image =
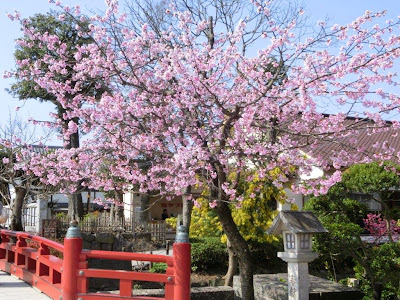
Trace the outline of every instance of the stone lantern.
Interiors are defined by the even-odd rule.
[[[312,234],[328,232],[322,225],[317,218],[312,212],[304,211],[281,211],[273,222],[267,233],[272,234],[283,234],[284,252],[278,252],[278,257],[288,263],[288,300],[309,300],[309,286],[308,263],[318,257],[318,253],[312,252]]]

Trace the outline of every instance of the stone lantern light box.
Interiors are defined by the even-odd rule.
[[[275,219],[273,223],[266,233],[271,234],[283,234],[284,248],[285,252],[311,252],[312,242],[312,235],[316,233],[324,233],[328,232],[313,213],[308,211],[281,211]]]

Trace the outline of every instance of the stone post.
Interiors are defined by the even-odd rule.
[[[308,263],[312,261],[318,257],[318,253],[312,252],[305,253],[287,252],[278,252],[278,256],[284,261],[288,263],[288,300],[308,300],[309,298],[310,287],[309,278],[308,267]]]
[[[37,204],[35,212],[36,214],[35,219],[37,220],[36,223],[36,233],[41,234],[42,230],[42,220],[47,219],[48,217],[48,206],[47,199],[41,198],[43,197],[38,197],[37,200],[36,204]]]

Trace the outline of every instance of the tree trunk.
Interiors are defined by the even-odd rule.
[[[116,213],[116,218],[119,224],[124,225],[124,213],[123,196],[123,192],[121,191],[116,191],[116,195],[119,203],[120,205],[117,206]]]
[[[236,257],[232,248],[232,246],[228,238],[227,243],[227,248],[229,257],[229,261],[228,268],[226,275],[223,277],[225,280],[224,285],[227,286],[233,286],[233,277],[237,272],[237,266],[238,262],[237,257]]]
[[[22,210],[25,199],[26,198],[27,190],[23,188],[17,187],[15,189],[15,199],[12,203],[11,208],[11,230],[16,231],[23,231],[22,216]]]
[[[184,225],[187,229],[188,234],[189,234],[190,228],[191,219],[191,215],[193,207],[193,202],[191,198],[189,197],[191,193],[191,186],[187,186],[185,189],[184,193],[182,196],[183,209],[182,210],[182,215],[183,227]]]
[[[237,227],[233,220],[230,209],[226,201],[219,201],[215,209],[223,228],[224,232],[227,236],[231,244],[233,252],[238,259],[240,274],[242,298],[248,300],[254,300],[254,296],[253,275],[251,259],[249,248],[247,243],[242,236],[241,236]]]
[[[114,203],[112,203],[110,207],[110,210],[109,221],[111,224],[115,224],[116,208]]]
[[[371,258],[370,254],[365,246],[364,242],[362,241],[360,236],[358,236],[357,239],[361,249],[363,251],[364,255],[363,257],[357,257],[359,256],[353,254],[352,257],[356,260],[363,266],[364,270],[364,274],[363,276],[370,280],[373,293],[373,300],[380,300],[381,298],[382,288],[382,284],[378,282],[377,281],[374,273],[372,269],[371,268]]]
[[[2,202],[4,204],[9,205],[10,203],[11,196],[10,191],[10,185],[9,183],[5,181],[1,181],[0,184],[0,195],[1,199],[0,202]]]
[[[82,197],[81,193],[77,193],[79,194],[69,194],[67,195],[68,201],[68,215],[70,218],[78,220],[83,217],[84,214]]]
[[[78,220],[84,216],[84,209],[83,205],[82,196],[80,192],[76,193],[78,194],[68,195],[68,216],[74,219]],[[68,143],[65,147],[66,149],[79,148],[80,146],[79,135],[79,131],[76,132],[71,134],[69,138]],[[70,120],[65,120],[65,127],[68,128],[68,124]],[[79,182],[76,187],[79,191],[81,187],[81,183]],[[79,122],[79,120],[75,119],[71,121],[74,121],[77,125]],[[63,111],[59,109],[59,113]]]
[[[79,132],[75,132],[70,135],[70,137],[68,145],[66,147],[67,149],[78,148],[80,147],[79,134]]]
[[[376,281],[374,272],[371,269],[370,265],[370,261],[369,257],[366,257],[362,260],[365,273],[370,280],[371,282],[371,286],[373,293],[373,300],[380,300],[381,298],[382,291],[383,287],[382,283]]]
[[[392,243],[394,242],[391,232],[390,225],[391,219],[389,211],[391,211],[390,210],[385,200],[382,200],[381,203],[384,213],[384,215],[386,226],[386,230],[388,237],[389,242]]]
[[[379,198],[374,197],[373,199],[377,202],[381,204],[381,208],[383,213],[383,216],[385,220],[386,228],[386,234],[387,232],[389,242],[392,243],[394,242],[391,232],[390,227],[390,223],[392,219],[389,212],[390,212],[390,209],[385,200],[383,196],[382,198],[382,193]]]
[[[86,210],[86,214],[89,214],[90,210],[90,206],[91,196],[90,190],[89,190],[87,195]]]
[[[139,221],[140,225],[145,226],[146,226],[149,220],[148,219],[148,213],[149,207],[150,197],[148,193],[141,195],[140,202],[141,208],[140,212]]]
[[[381,297],[383,289],[383,284],[379,282],[377,282],[372,285],[373,291],[373,300],[381,300]]]

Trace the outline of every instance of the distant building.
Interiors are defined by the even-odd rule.
[[[365,155],[366,152],[372,161],[375,161],[374,155],[376,155],[383,150],[381,146],[385,144],[386,149],[395,151],[393,153],[400,153],[400,129],[396,129],[389,127],[384,132],[374,133],[372,129],[364,128],[372,121],[368,120],[361,120],[350,117],[345,119],[345,126],[356,128],[362,128],[355,134],[349,134],[348,137],[337,140],[334,142],[321,142],[315,147],[310,147],[303,149],[304,155],[315,158],[326,162],[328,166],[333,166],[334,162],[334,158],[340,154],[343,149],[355,155],[359,152],[359,155]],[[289,188],[292,183],[299,183],[306,180],[319,178],[323,176],[332,174],[332,171],[326,171],[319,167],[312,166],[312,171],[307,175],[301,175],[292,179],[290,183],[285,186],[285,190],[289,198],[294,199],[294,202],[301,210],[308,198],[307,196],[294,194]],[[372,195],[365,194],[355,191],[350,194],[351,199],[358,200],[366,204],[369,211],[374,212],[382,211],[381,204],[372,198],[380,196],[376,194]],[[395,191],[392,196],[393,199],[388,203],[389,208],[400,207],[400,191]],[[278,203],[278,210],[286,210],[290,208],[290,203],[283,204]],[[350,143],[350,140],[357,140],[357,145]],[[386,160],[390,160],[389,156],[383,156]],[[389,126],[392,123],[387,122]]]

